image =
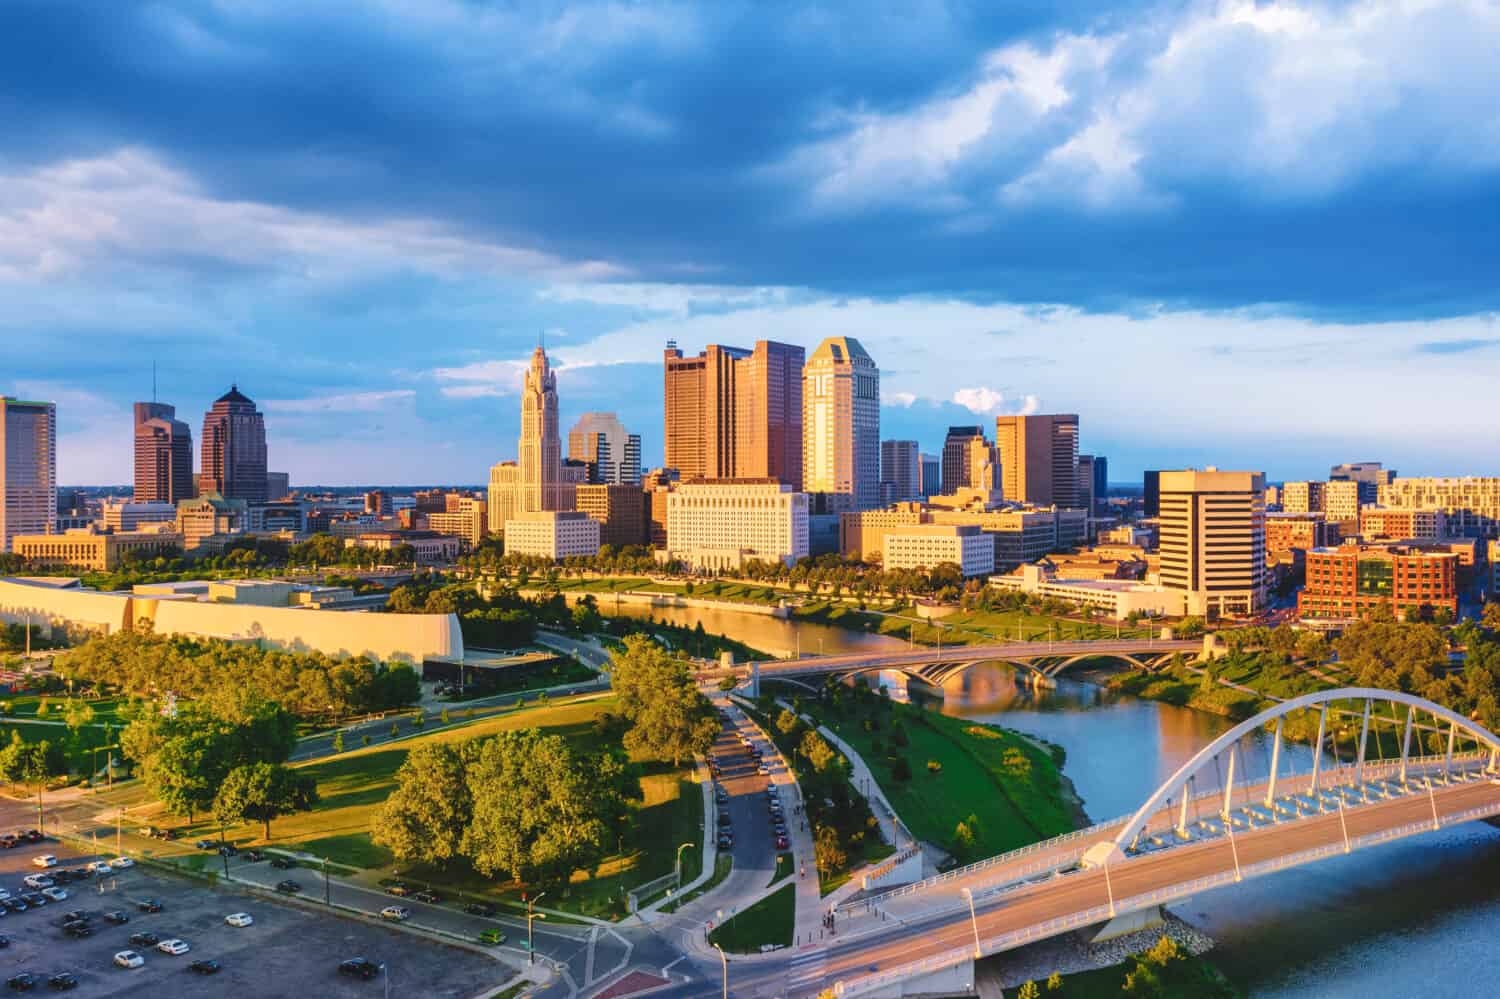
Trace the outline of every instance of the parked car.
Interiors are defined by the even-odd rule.
[[[62,918],[63,923],[78,921],[89,922],[93,917],[93,913],[87,910],[72,910],[64,914]]]
[[[85,938],[91,936],[93,931],[89,923],[82,921],[72,921],[63,926],[64,933],[68,936],[77,939]]]
[[[7,979],[6,983],[9,988],[15,991],[29,991],[35,987],[37,980],[36,976],[27,972],[22,972]]]
[[[507,937],[505,933],[498,929],[491,928],[481,931],[478,936],[479,942],[490,945],[499,945],[505,943]]]
[[[195,848],[201,850],[213,850],[218,844],[214,841],[206,839],[200,839],[194,843]]]
[[[441,896],[434,892],[429,890],[423,890],[415,893],[411,896],[414,900],[428,904],[437,905],[442,901]]]
[[[218,854],[226,857],[237,856],[239,852],[238,848],[231,844],[225,844],[218,847]]]
[[[51,901],[58,902],[65,901],[69,896],[68,892],[64,889],[60,887],[48,887],[41,890],[41,894]]]
[[[130,935],[129,942],[133,945],[143,947],[155,947],[160,941],[160,937],[154,933],[147,931],[142,931]]]
[[[240,912],[231,914],[225,917],[226,924],[236,927],[247,927],[253,925],[254,920],[250,913]]]
[[[26,911],[30,907],[23,897],[15,897],[0,900],[0,904],[2,904],[7,911],[17,913]]]
[[[242,855],[243,859],[247,862],[259,862],[265,859],[264,854],[257,850],[245,850]]]
[[[150,913],[158,913],[163,911],[164,906],[160,901],[154,898],[146,898],[137,902],[137,907],[139,911]]]
[[[365,980],[370,979],[381,972],[381,965],[362,957],[358,957],[345,960],[337,967],[340,974]]]
[[[719,849],[724,850],[731,849],[733,845],[733,836],[726,832],[724,832],[719,835],[717,843]]]
[[[4,935],[0,935],[0,949],[4,949],[10,947],[10,939]]]
[[[32,829],[26,831],[23,835],[27,842],[33,843],[40,842],[45,838],[38,830]]]
[[[113,963],[119,967],[126,969],[133,969],[142,967],[145,963],[143,957],[135,951],[127,950],[116,953],[113,957]]]
[[[100,875],[112,873],[114,869],[110,862],[101,860],[90,863],[87,866],[90,872],[96,875]]]
[[[278,869],[291,869],[297,866],[293,859],[280,856],[274,856],[270,861],[271,866]]]
[[[221,969],[220,963],[211,959],[199,959],[194,961],[189,965],[189,969],[197,974],[206,976],[217,974]]]
[[[135,866],[135,862],[129,857],[122,856],[112,859],[110,862],[111,867],[116,870],[123,870],[131,868]]]
[[[469,914],[485,917],[492,917],[496,915],[497,911],[496,907],[488,903],[480,902],[472,902],[464,905],[464,911]]]
[[[785,850],[789,849],[789,839],[785,836],[778,836],[776,839],[776,850]]]
[[[69,972],[58,972],[48,977],[48,985],[52,990],[59,991],[73,990],[80,983],[76,976]]]
[[[189,944],[184,940],[177,938],[169,938],[158,943],[156,949],[163,953],[173,955],[179,955],[187,953],[190,949]]]
[[[285,894],[296,894],[301,892],[302,888],[300,884],[293,880],[287,879],[279,882],[275,885],[275,890]]]
[[[35,874],[24,876],[23,883],[29,888],[35,890],[39,890],[52,887],[55,883],[54,879],[45,875]]]
[[[24,901],[32,908],[36,908],[47,905],[50,899],[38,892],[29,892],[21,896]]]
[[[102,918],[107,922],[116,925],[122,925],[129,922],[130,918],[129,914],[122,910],[113,910],[104,913]]]
[[[405,897],[411,894],[412,890],[410,886],[403,882],[398,881],[386,887],[385,891],[389,894],[398,897]]]
[[[410,917],[410,910],[405,907],[392,905],[384,907],[380,912],[381,918],[393,921],[404,921]]]

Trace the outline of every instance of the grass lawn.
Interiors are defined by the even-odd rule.
[[[675,899],[663,906],[661,911],[670,913],[712,890],[725,880],[732,871],[733,863],[733,855],[726,851],[716,854],[715,870],[708,880],[682,897]]]
[[[593,723],[600,713],[615,708],[613,697],[589,696],[492,714],[471,724],[394,744],[358,749],[302,765],[317,777],[321,801],[315,811],[274,820],[269,840],[263,840],[261,825],[252,823],[228,829],[229,838],[240,845],[266,845],[306,853],[369,871],[374,880],[398,874],[389,851],[371,842],[370,827],[375,812],[395,786],[395,775],[411,746],[419,741],[460,742],[504,731],[534,728],[565,737],[581,751],[596,752],[602,747]],[[642,763],[642,801],[620,853],[607,858],[593,879],[579,872],[567,890],[548,898],[549,907],[600,917],[623,915],[625,890],[672,871],[678,844],[692,841],[695,849],[684,851],[684,879],[695,878],[700,868],[702,796],[689,767],[678,770],[659,763]],[[442,893],[464,892],[504,904],[518,902],[522,886],[496,884],[464,866],[445,870],[434,868],[401,869],[402,878],[429,883]],[[142,808],[137,814],[141,821],[175,826],[182,842],[217,834],[217,827],[206,817],[189,826]],[[155,844],[157,852],[169,852],[176,844]]]
[[[45,701],[49,712],[41,717],[53,721],[63,721],[63,707],[67,697],[56,694],[25,694],[6,698],[0,698],[0,702],[8,706],[4,711],[4,716],[0,721],[36,719],[40,705]],[[107,697],[95,699],[83,699],[95,711],[92,724],[120,726],[124,724],[118,716],[118,709],[124,702],[124,698]]]
[[[840,709],[809,700],[803,707],[852,745],[870,767],[887,798],[915,836],[972,859],[993,855],[1073,830],[1072,814],[1064,797],[1058,768],[1050,754],[1026,739],[1005,730],[892,703],[881,697],[845,698]],[[971,815],[979,819],[973,846],[955,850],[955,829]],[[897,748],[891,744],[891,722],[900,717],[909,745]],[[909,780],[897,780],[894,775],[895,753],[905,758],[912,773]],[[939,771],[929,771],[928,761],[937,762]]]
[[[709,936],[710,942],[717,944],[726,952],[743,954],[759,952],[764,945],[791,946],[795,917],[795,885],[788,884],[730,919],[712,931]]]

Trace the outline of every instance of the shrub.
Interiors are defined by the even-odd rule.
[[[942,764],[938,761],[934,759],[929,759],[926,764],[929,774],[935,775],[941,773],[942,769]]]

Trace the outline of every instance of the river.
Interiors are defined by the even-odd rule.
[[[1500,830],[1473,823],[1216,890],[1172,907],[1218,941],[1211,959],[1251,996],[1279,997],[1414,995],[1429,997],[1500,995],[1493,945],[1495,927],[1500,925]],[[940,711],[994,722],[1045,738],[1067,750],[1066,771],[1094,820],[1104,820],[1132,812],[1187,759],[1230,725],[1218,716],[1123,695],[1082,678],[1061,678],[1055,690],[1034,691],[1017,683],[1010,668],[984,664],[949,682]],[[692,626],[701,620],[705,628],[766,651],[847,652],[906,645],[891,637],[846,631],[830,625],[785,621],[730,611],[656,608],[655,618]],[[1255,776],[1267,772],[1270,755],[1262,742],[1244,753],[1242,765]],[[1287,747],[1297,767],[1307,769],[1307,747]],[[620,608],[638,617],[646,617],[647,608]]]

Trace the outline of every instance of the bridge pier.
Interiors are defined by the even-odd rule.
[[[752,661],[750,664],[748,690],[750,699],[755,700],[760,697],[760,668],[758,662]]]
[[[1057,685],[1055,678],[1035,670],[1028,671],[1028,684],[1033,688],[1037,690],[1050,689],[1056,689]]]
[[[1165,924],[1165,913],[1161,906],[1152,906],[1147,908],[1118,915],[1102,926],[1089,942],[1096,944]]]

